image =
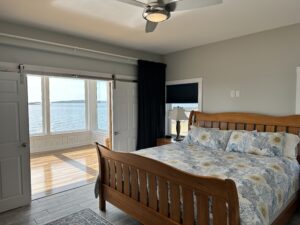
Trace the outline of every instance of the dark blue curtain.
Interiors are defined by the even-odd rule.
[[[141,149],[156,146],[156,139],[165,135],[165,96],[166,68],[165,64],[146,61],[138,60],[138,133],[137,150]]]

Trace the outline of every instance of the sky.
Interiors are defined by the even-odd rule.
[[[64,78],[49,77],[49,96],[51,102],[56,101],[80,100],[84,100],[85,96],[84,89],[84,80],[80,79]],[[32,76],[28,75],[28,103],[37,102],[41,102],[41,76]],[[102,81],[97,81],[97,99],[101,101],[107,101],[107,94],[106,83],[108,82]]]

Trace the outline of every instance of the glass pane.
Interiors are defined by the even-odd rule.
[[[187,103],[185,104],[171,104],[171,108],[174,109],[176,107],[181,107],[185,109],[185,113],[188,118],[189,118],[190,112],[193,110],[198,110],[198,104],[196,103]],[[183,120],[185,121],[180,121],[180,127],[181,127],[180,131],[180,135],[182,136],[186,136],[188,132],[188,120]],[[170,122],[171,127],[170,132],[171,130],[171,135],[176,135],[176,121],[172,120],[170,120],[171,124]]]
[[[28,88],[28,100],[29,120],[29,129],[30,135],[34,135],[43,133],[43,120],[42,99],[42,87],[41,83],[42,79],[40,76],[33,76],[29,75],[27,76]]]
[[[85,81],[80,79],[63,78],[59,78],[49,77],[50,113],[50,132],[62,132],[80,130],[86,129],[86,118],[85,95]]]
[[[107,95],[108,89],[108,85],[106,81],[97,81],[97,125],[98,129],[107,131],[108,129],[108,100],[107,102],[108,97]]]

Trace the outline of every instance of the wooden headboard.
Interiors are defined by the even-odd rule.
[[[247,130],[249,131],[256,130],[260,132],[285,132],[294,134],[299,135],[300,131],[300,115],[280,116],[273,116],[257,114],[249,113],[207,113],[192,111],[189,118],[189,128],[191,125],[204,127],[209,128],[218,128],[222,130]],[[298,144],[298,155],[297,159],[300,164],[300,149]]]

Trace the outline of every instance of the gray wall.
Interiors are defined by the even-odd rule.
[[[199,77],[203,77],[203,111],[210,112],[241,111],[283,115],[284,114],[295,114],[296,76],[296,67],[300,67],[300,24],[290,26],[220,42],[190,49],[166,55],[164,59],[167,64],[167,80],[178,80]],[[240,90],[240,98],[230,98],[230,90]]]
[[[136,75],[136,66],[120,63],[75,56],[47,51],[21,47],[17,47],[5,44],[0,44],[0,62],[10,62],[27,64],[43,66],[82,70],[109,73],[113,73],[125,75]],[[90,49],[109,53],[147,60],[161,62],[162,60],[162,56],[158,55],[135,50],[125,48],[101,42],[54,32],[47,30],[38,29],[22,25],[15,24],[4,21],[0,21],[0,33],[3,33],[32,38],[41,40]]]

